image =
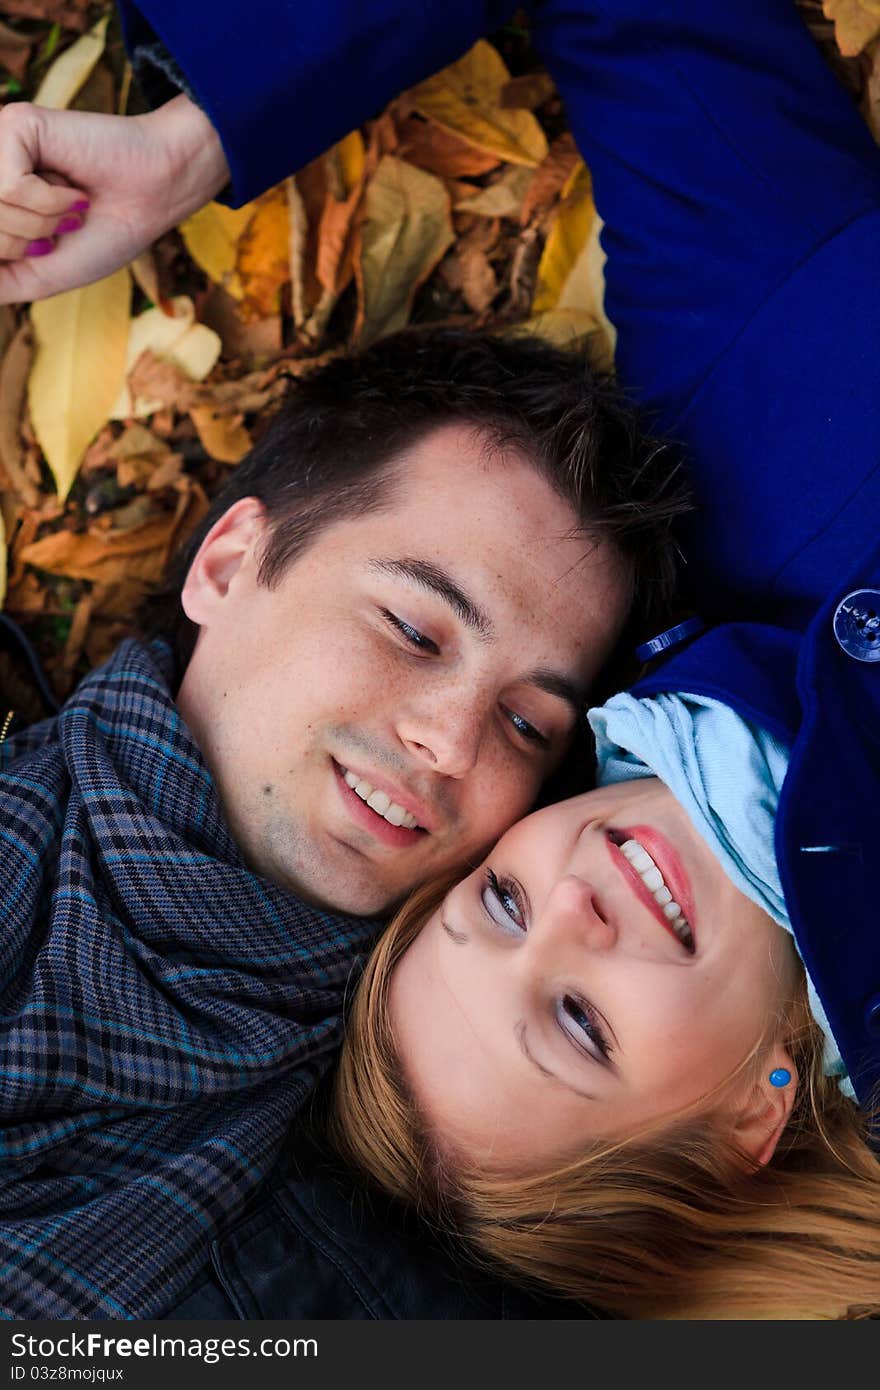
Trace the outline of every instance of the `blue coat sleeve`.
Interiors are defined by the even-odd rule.
[[[120,11],[128,50],[160,41],[178,64],[189,90],[218,130],[230,168],[234,203],[246,202],[309,162],[407,88],[459,58],[481,35],[507,21],[514,7],[512,0],[448,0],[442,7],[419,0],[336,0],[306,5],[283,0],[251,0],[246,6],[229,0],[206,4],[193,0],[120,0]]]

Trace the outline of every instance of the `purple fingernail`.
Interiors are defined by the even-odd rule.
[[[46,255],[50,253],[54,250],[54,242],[50,239],[44,238],[30,242],[26,248],[25,254],[29,257],[38,257]]]
[[[62,235],[80,229],[82,222],[80,217],[66,216],[59,221],[55,231],[55,235]]]
[[[80,200],[74,204],[68,209],[68,213],[81,213],[86,212],[90,206],[89,200]]]

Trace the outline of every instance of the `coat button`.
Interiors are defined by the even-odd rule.
[[[880,589],[862,589],[850,593],[838,604],[833,621],[834,633],[839,646],[854,659],[865,662],[880,661]]]
[[[880,1039],[880,993],[869,998],[864,1009],[864,1018],[865,1030],[870,1037]]]
[[[645,663],[661,655],[666,654],[705,631],[705,624],[699,616],[693,616],[640,645],[635,650],[634,655],[639,662]]]

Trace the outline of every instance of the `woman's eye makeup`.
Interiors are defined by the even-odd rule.
[[[417,650],[437,655],[440,649],[435,642],[389,609],[381,608],[381,613],[390,626],[403,636],[406,641]]]
[[[516,934],[521,934],[526,931],[526,922],[521,893],[518,886],[513,880],[506,878],[499,879],[492,870],[488,868],[481,898],[485,911],[492,921],[503,930]]]
[[[608,1060],[613,1050],[599,1021],[596,1012],[586,1000],[572,994],[566,994],[556,1003],[556,1022],[568,1039],[582,1054],[599,1063]],[[527,919],[520,887],[513,878],[497,876],[492,869],[487,869],[481,895],[484,910],[494,925],[510,935],[521,936],[527,931]]]
[[[597,1061],[607,1060],[613,1050],[596,1018],[595,1011],[583,1000],[567,993],[559,1002],[557,1009],[557,1020],[561,1029],[581,1051]]]

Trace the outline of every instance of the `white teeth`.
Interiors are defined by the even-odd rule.
[[[414,816],[392,800],[385,792],[374,788],[365,779],[360,779],[350,771],[344,769],[344,780],[368,806],[392,825],[413,829],[419,825]]]
[[[693,937],[688,923],[682,912],[679,904],[673,900],[671,893],[665,884],[661,872],[645,849],[635,840],[630,839],[620,845],[620,851],[636,870],[674,930],[689,950],[693,950]]]

